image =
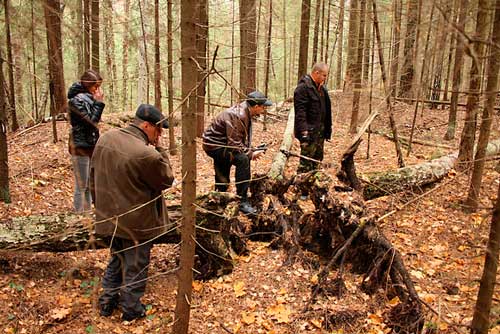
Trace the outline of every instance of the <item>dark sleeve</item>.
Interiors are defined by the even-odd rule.
[[[300,137],[301,133],[308,130],[307,117],[307,112],[309,108],[309,100],[306,87],[304,85],[300,85],[295,89],[294,96],[294,108],[295,116],[294,129],[295,137],[298,138]]]
[[[325,117],[324,134],[324,138],[328,140],[332,139],[331,138],[332,132],[332,120],[331,101],[328,92],[328,91],[325,86],[324,88],[325,92],[325,104],[326,112]]]
[[[86,96],[77,95],[77,96],[69,100],[69,102],[73,107],[71,112],[77,112],[80,117],[85,120],[95,125],[100,121],[105,105],[103,102],[94,100]]]
[[[160,148],[156,150],[152,149],[150,154],[148,156],[143,162],[145,166],[142,166],[142,178],[148,185],[152,189],[156,191],[161,191],[171,186],[174,179],[173,173],[168,156],[168,150],[166,149]]]
[[[92,202],[96,203],[95,202],[96,196],[95,192],[95,188],[94,173],[95,175],[93,164],[91,158],[90,167],[89,186],[91,194],[92,200]]]

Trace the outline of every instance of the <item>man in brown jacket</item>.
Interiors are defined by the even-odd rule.
[[[215,189],[218,191],[227,191],[229,183],[230,169],[233,164],[236,169],[235,176],[237,193],[240,197],[240,210],[245,214],[256,214],[256,209],[252,207],[248,200],[248,192],[250,176],[250,160],[257,160],[265,151],[261,149],[252,148],[251,144],[252,138],[252,117],[258,116],[265,112],[265,108],[273,104],[265,95],[257,91],[248,94],[247,99],[241,103],[237,104],[222,112],[215,118],[203,134],[203,150],[214,160],[215,178]]]
[[[171,186],[174,178],[166,149],[159,147],[159,139],[163,128],[169,127],[159,110],[152,105],[142,104],[137,109],[134,121],[127,128],[110,130],[100,137],[96,145],[91,162],[91,189],[95,205],[96,219],[95,234],[110,241],[111,258],[105,272],[102,284],[104,290],[99,299],[100,315],[109,317],[118,306],[123,310],[122,319],[128,321],[145,316],[145,307],[139,302],[145,291],[152,240],[166,231],[168,222],[163,217],[161,191]]]

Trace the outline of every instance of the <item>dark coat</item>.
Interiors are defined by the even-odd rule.
[[[238,152],[243,153],[250,154],[251,140],[251,117],[247,102],[242,102],[231,107],[218,114],[203,134],[203,149],[207,152],[223,147],[227,147],[233,149]]]
[[[109,130],[98,141],[91,160],[91,180],[90,185],[95,205],[97,223],[95,227],[96,234],[100,236],[114,236],[131,240],[149,240],[165,232],[169,221],[162,218],[162,198],[154,199],[161,194],[161,191],[171,186],[174,178],[168,157],[167,149],[156,149],[152,146],[148,146],[148,140],[146,134],[138,127],[131,125],[126,128]],[[121,215],[117,220],[113,218]]]
[[[299,81],[294,93],[294,110],[295,114],[294,131],[295,137],[300,139],[303,131],[308,131],[309,136],[314,136],[321,135],[320,130],[324,129],[322,134],[324,139],[331,139],[332,129],[331,104],[327,88],[323,85],[320,92],[310,75],[304,75]],[[320,93],[324,95],[325,103],[325,114],[322,116]],[[323,118],[323,125],[321,121]]]
[[[92,151],[99,137],[99,131],[97,125],[101,118],[105,105],[103,102],[98,101],[82,86],[80,82],[76,82],[69,88],[68,93],[69,118],[72,127],[69,142],[69,150],[72,155],[92,155],[87,153]]]

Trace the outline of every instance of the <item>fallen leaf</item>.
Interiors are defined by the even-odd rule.
[[[320,319],[314,319],[310,320],[311,324],[317,328],[320,329],[322,329],[322,320]]]
[[[400,302],[400,300],[398,296],[395,297],[388,302],[388,305],[391,306],[395,306],[399,304]]]
[[[203,287],[203,284],[201,282],[197,281],[193,281],[192,284],[193,290],[197,292],[198,292],[202,291]]]
[[[51,310],[50,314],[50,318],[56,321],[58,321],[62,320],[68,316],[71,312],[71,309],[69,308],[59,308]]]
[[[256,314],[253,312],[242,312],[242,315],[241,322],[246,325],[251,325],[251,324],[255,323],[256,318]]]
[[[267,310],[267,314],[273,316],[273,318],[277,320],[278,323],[289,323],[290,321],[289,316],[291,313],[291,311],[288,307],[283,304],[279,304],[271,306]]]
[[[234,283],[233,287],[235,294],[236,297],[240,297],[245,295],[247,293],[244,291],[245,287],[245,283],[242,281],[238,281]]]

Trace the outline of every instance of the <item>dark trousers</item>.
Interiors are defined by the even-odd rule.
[[[307,157],[320,161],[324,160],[323,159],[324,153],[324,139],[320,137],[311,142],[307,142],[301,143],[301,155]],[[319,163],[309,160],[301,158],[299,162],[299,166],[296,173],[305,173],[310,171],[319,169]]]
[[[249,158],[246,154],[235,151],[231,149],[223,148],[219,148],[206,153],[214,160],[215,178],[215,189],[218,191],[227,191],[230,180],[230,168],[234,165],[236,169],[235,173],[235,177],[237,194],[244,199],[246,199],[249,186],[250,172],[250,162]]]
[[[111,304],[120,305],[123,313],[128,313],[132,314],[142,312],[142,307],[140,299],[144,294],[146,286],[148,265],[149,266],[152,244],[150,241],[137,247],[135,241],[114,237],[111,247],[111,258],[105,271],[104,277],[102,282],[103,292],[99,299],[100,306]]]

